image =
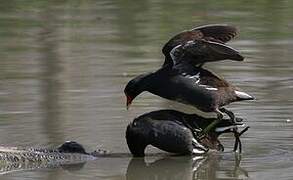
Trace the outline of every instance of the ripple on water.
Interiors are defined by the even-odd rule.
[[[250,143],[250,147],[246,147],[245,150],[244,157],[242,162],[243,166],[248,168],[248,170],[253,171],[271,170],[276,169],[280,169],[284,168],[293,167],[293,161],[292,163],[293,158],[292,147],[291,148],[285,145],[286,144],[282,145],[278,144],[278,141],[272,141],[266,142],[262,141],[262,146],[257,146],[260,144],[255,142],[254,146]]]

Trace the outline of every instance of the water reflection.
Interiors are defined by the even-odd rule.
[[[84,167],[86,163],[87,162],[83,162],[81,163],[62,165],[61,166],[64,171],[72,172],[79,171],[84,168]],[[48,177],[48,179],[56,179],[56,176],[53,178]]]
[[[72,173],[77,172],[83,169],[86,162],[75,163],[71,164],[65,164],[61,165],[56,162],[51,164],[49,163],[45,163],[40,161],[36,162],[23,162],[7,163],[3,161],[1,161],[0,168],[0,175],[9,174],[19,172],[19,173],[23,172],[28,171],[39,169],[58,168],[62,169],[64,171]],[[46,178],[42,178],[45,179],[51,180],[58,178],[60,174],[53,173],[55,174],[48,174]]]
[[[166,157],[157,159],[151,162],[146,162],[145,158],[132,158],[129,163],[126,175],[126,180],[137,180],[135,179],[150,180],[164,179],[173,180],[182,179],[186,180],[203,179],[215,179],[228,178],[239,179],[243,178],[248,177],[248,172],[240,167],[241,158],[239,154],[235,154],[234,160],[231,156],[233,154],[225,155],[220,155],[216,153],[211,153],[205,156],[197,156],[191,157],[187,156],[183,157]],[[226,164],[221,163],[221,158],[229,159],[230,163]]]
[[[66,176],[70,175],[74,175],[78,178],[87,179],[92,179],[94,173],[96,173],[95,177],[98,177],[102,179],[113,179],[113,177],[117,177],[118,179],[137,180],[159,180],[163,179],[172,180],[182,179],[186,180],[203,179],[207,179],[211,180],[218,179],[243,179],[248,178],[248,173],[245,169],[241,167],[241,156],[236,153],[226,153],[210,152],[209,154],[202,156],[170,156],[170,154],[162,153],[155,153],[149,154],[144,158],[132,158],[130,154],[124,153],[112,153],[99,157],[95,160],[84,162],[71,162],[71,164],[60,164],[57,162],[45,163],[40,161],[32,162],[26,162],[8,163],[2,162],[0,166],[0,174],[13,174],[20,177],[29,171],[35,170],[35,174],[43,173],[42,177],[47,176],[47,179],[62,179]]]
[[[61,84],[58,77],[60,70],[60,58],[58,52],[58,44],[59,38],[58,33],[56,27],[56,14],[52,13],[51,6],[48,6],[41,11],[40,16],[41,21],[43,22],[40,27],[40,31],[38,34],[39,49],[41,65],[41,68],[43,71],[41,75],[41,93],[43,96],[43,100],[41,106],[44,112],[42,123],[42,127],[45,135],[47,135],[48,142],[64,142],[64,135],[62,132],[62,124],[60,121],[60,105],[59,103],[60,99],[59,97]],[[83,163],[79,165],[69,166],[63,166],[63,168],[68,169],[80,169],[83,167]],[[49,180],[56,178],[60,176],[60,172],[55,174],[50,174],[45,178]]]
[[[62,133],[60,121],[59,117],[60,115],[60,107],[59,103],[60,99],[59,97],[61,84],[58,78],[59,73],[61,68],[60,65],[60,60],[58,52],[58,41],[59,37],[55,26],[56,20],[55,14],[51,12],[49,5],[48,7],[43,10],[40,17],[43,22],[38,36],[39,48],[40,56],[41,54],[40,61],[42,62],[41,67],[43,71],[41,75],[41,93],[44,99],[43,100],[41,106],[43,106],[44,114],[44,118],[42,121],[44,131],[48,138],[48,142],[64,142],[64,136]]]

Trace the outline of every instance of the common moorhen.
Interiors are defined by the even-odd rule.
[[[215,112],[220,120],[223,118],[223,113],[225,113],[233,119],[234,119],[233,113],[222,107],[236,101],[249,100],[253,100],[254,98],[246,93],[233,86],[226,81],[215,74],[203,68],[199,67],[193,66],[186,62],[176,65],[171,68],[167,67],[163,67],[155,72],[141,75],[136,77],[130,81],[129,81],[124,90],[127,100],[127,109],[135,97],[144,91],[147,91],[151,93],[167,99],[176,101],[185,104],[193,106],[202,111],[207,112]],[[210,130],[208,129],[204,131]]]
[[[160,110],[144,114],[134,119],[133,122],[128,125],[126,132],[126,138],[129,149],[134,156],[145,156],[144,152],[147,145],[152,145],[162,150],[169,152],[183,155],[184,154],[201,154],[206,152],[210,149],[221,151],[225,150],[218,138],[222,133],[233,132],[238,125],[245,125],[241,123],[236,124],[230,120],[223,120],[210,130],[204,138],[199,138],[198,133],[216,119],[212,118],[204,118],[194,114],[187,114],[173,110]]]

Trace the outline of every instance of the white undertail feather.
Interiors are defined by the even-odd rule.
[[[218,88],[208,87],[205,89],[209,90],[214,91],[218,90]]]
[[[254,97],[244,92],[240,91],[235,91],[236,94],[238,98],[245,100],[253,100],[254,98]]]

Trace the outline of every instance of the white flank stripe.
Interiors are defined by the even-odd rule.
[[[215,91],[219,89],[217,88],[211,87],[206,85],[201,84],[198,86],[203,87],[208,90]]]
[[[191,40],[186,43],[188,44],[193,44],[195,42]]]
[[[218,88],[207,87],[206,89],[208,90],[212,90],[213,91],[218,90]]]
[[[186,77],[190,78],[199,79],[199,75],[200,73],[195,74],[197,75],[189,76],[191,75],[187,76]]]

